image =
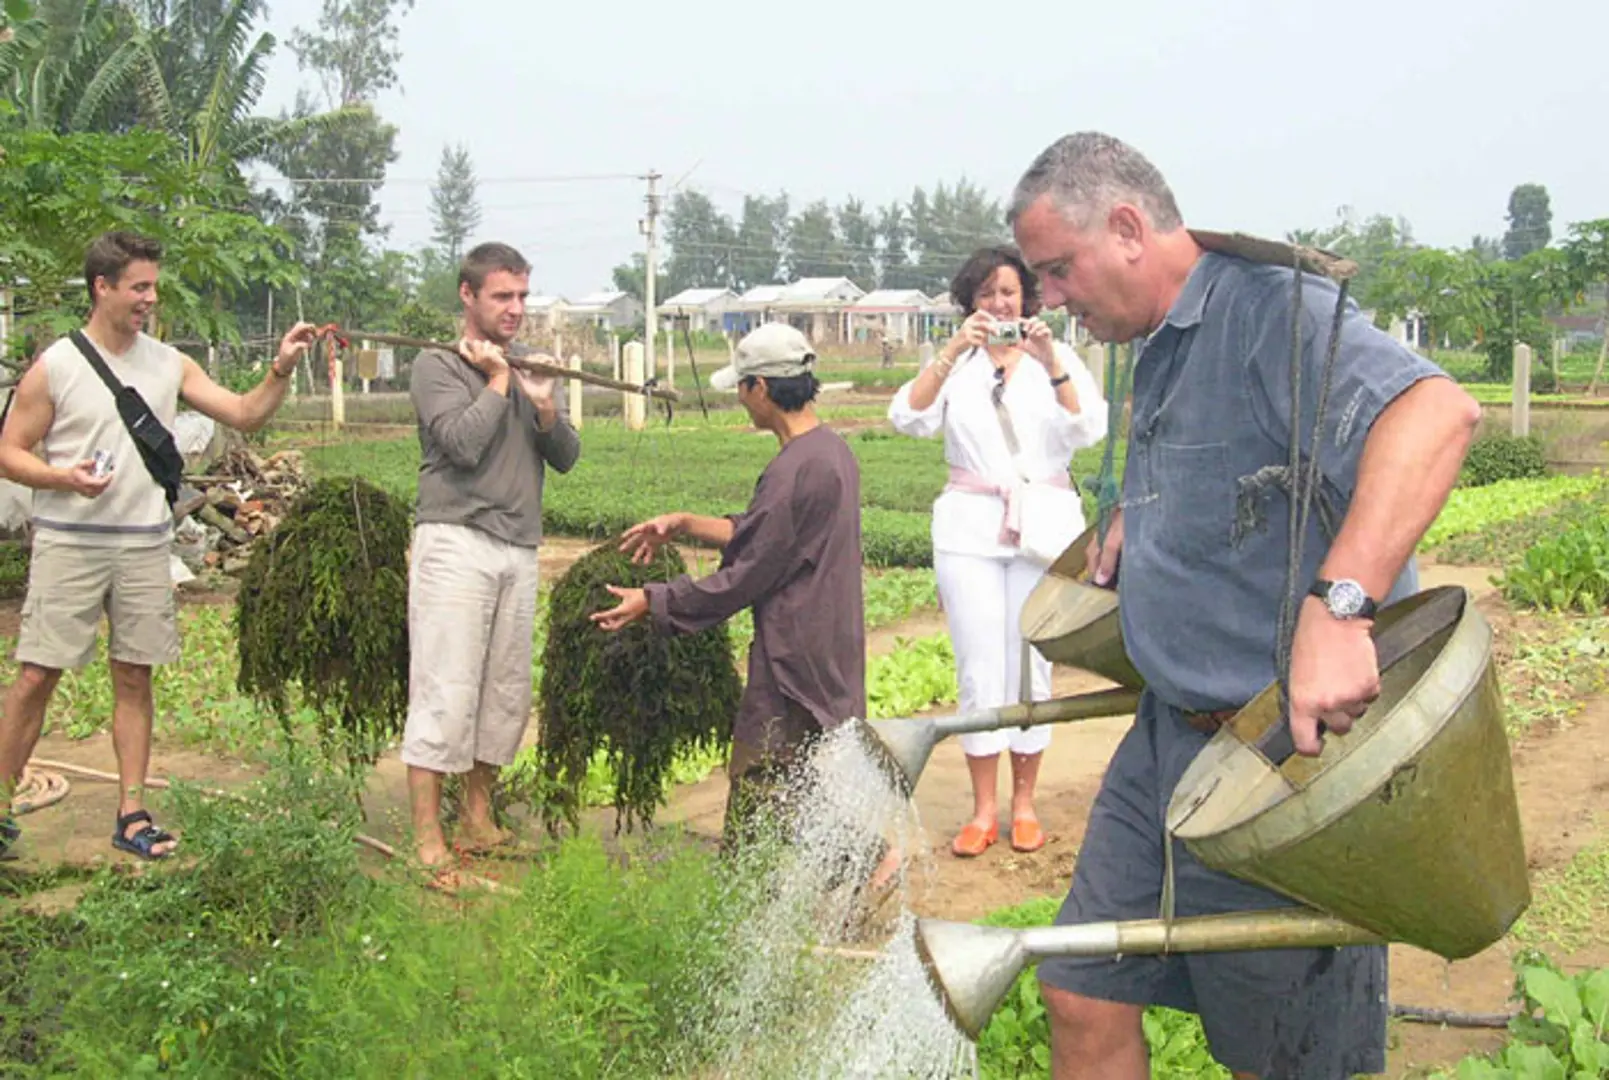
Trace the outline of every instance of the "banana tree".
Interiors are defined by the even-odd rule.
[[[32,18],[17,25],[13,40],[0,46],[0,78],[24,128],[62,132],[121,131],[137,125],[168,133],[179,141],[190,165],[202,171],[220,169],[229,172],[306,133],[351,122],[345,110],[283,118],[253,115],[265,86],[267,66],[277,43],[272,33],[254,31],[266,5],[259,0],[195,0],[146,0],[137,7],[111,0],[44,0]]]

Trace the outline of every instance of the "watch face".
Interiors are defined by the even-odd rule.
[[[1350,580],[1341,580],[1334,583],[1329,591],[1328,605],[1333,614],[1341,618],[1348,618],[1356,616],[1362,611],[1367,596],[1359,584]]]

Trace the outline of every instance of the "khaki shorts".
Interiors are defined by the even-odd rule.
[[[502,542],[475,528],[427,522],[415,527],[410,556],[409,624],[410,642],[410,701],[401,754],[403,763],[441,773],[466,773],[478,762],[502,767],[513,762],[532,711],[532,639],[537,600],[538,568],[537,550]]]
[[[95,658],[98,629],[104,613],[109,625],[109,655],[112,660],[138,665],[168,664],[180,659],[180,643],[176,623],[176,604],[168,545],[133,548],[61,544],[42,530],[35,534],[31,555],[29,581],[16,656],[17,661],[55,670],[82,668]]]

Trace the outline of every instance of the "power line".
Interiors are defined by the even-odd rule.
[[[262,183],[281,183],[315,185],[361,184],[375,185],[398,184],[434,184],[438,182],[436,177],[294,177],[253,174],[247,179]],[[537,184],[629,180],[643,180],[643,175],[630,173],[601,173],[595,174],[546,175],[476,178],[476,184]]]

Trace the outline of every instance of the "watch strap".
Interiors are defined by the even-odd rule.
[[[1366,594],[1355,582],[1347,582],[1359,591],[1362,598],[1358,611],[1345,615],[1337,615],[1338,618],[1353,618],[1372,619],[1377,615],[1378,603]],[[1330,597],[1338,582],[1318,578],[1309,589],[1309,594],[1325,602],[1332,614],[1336,614]]]

